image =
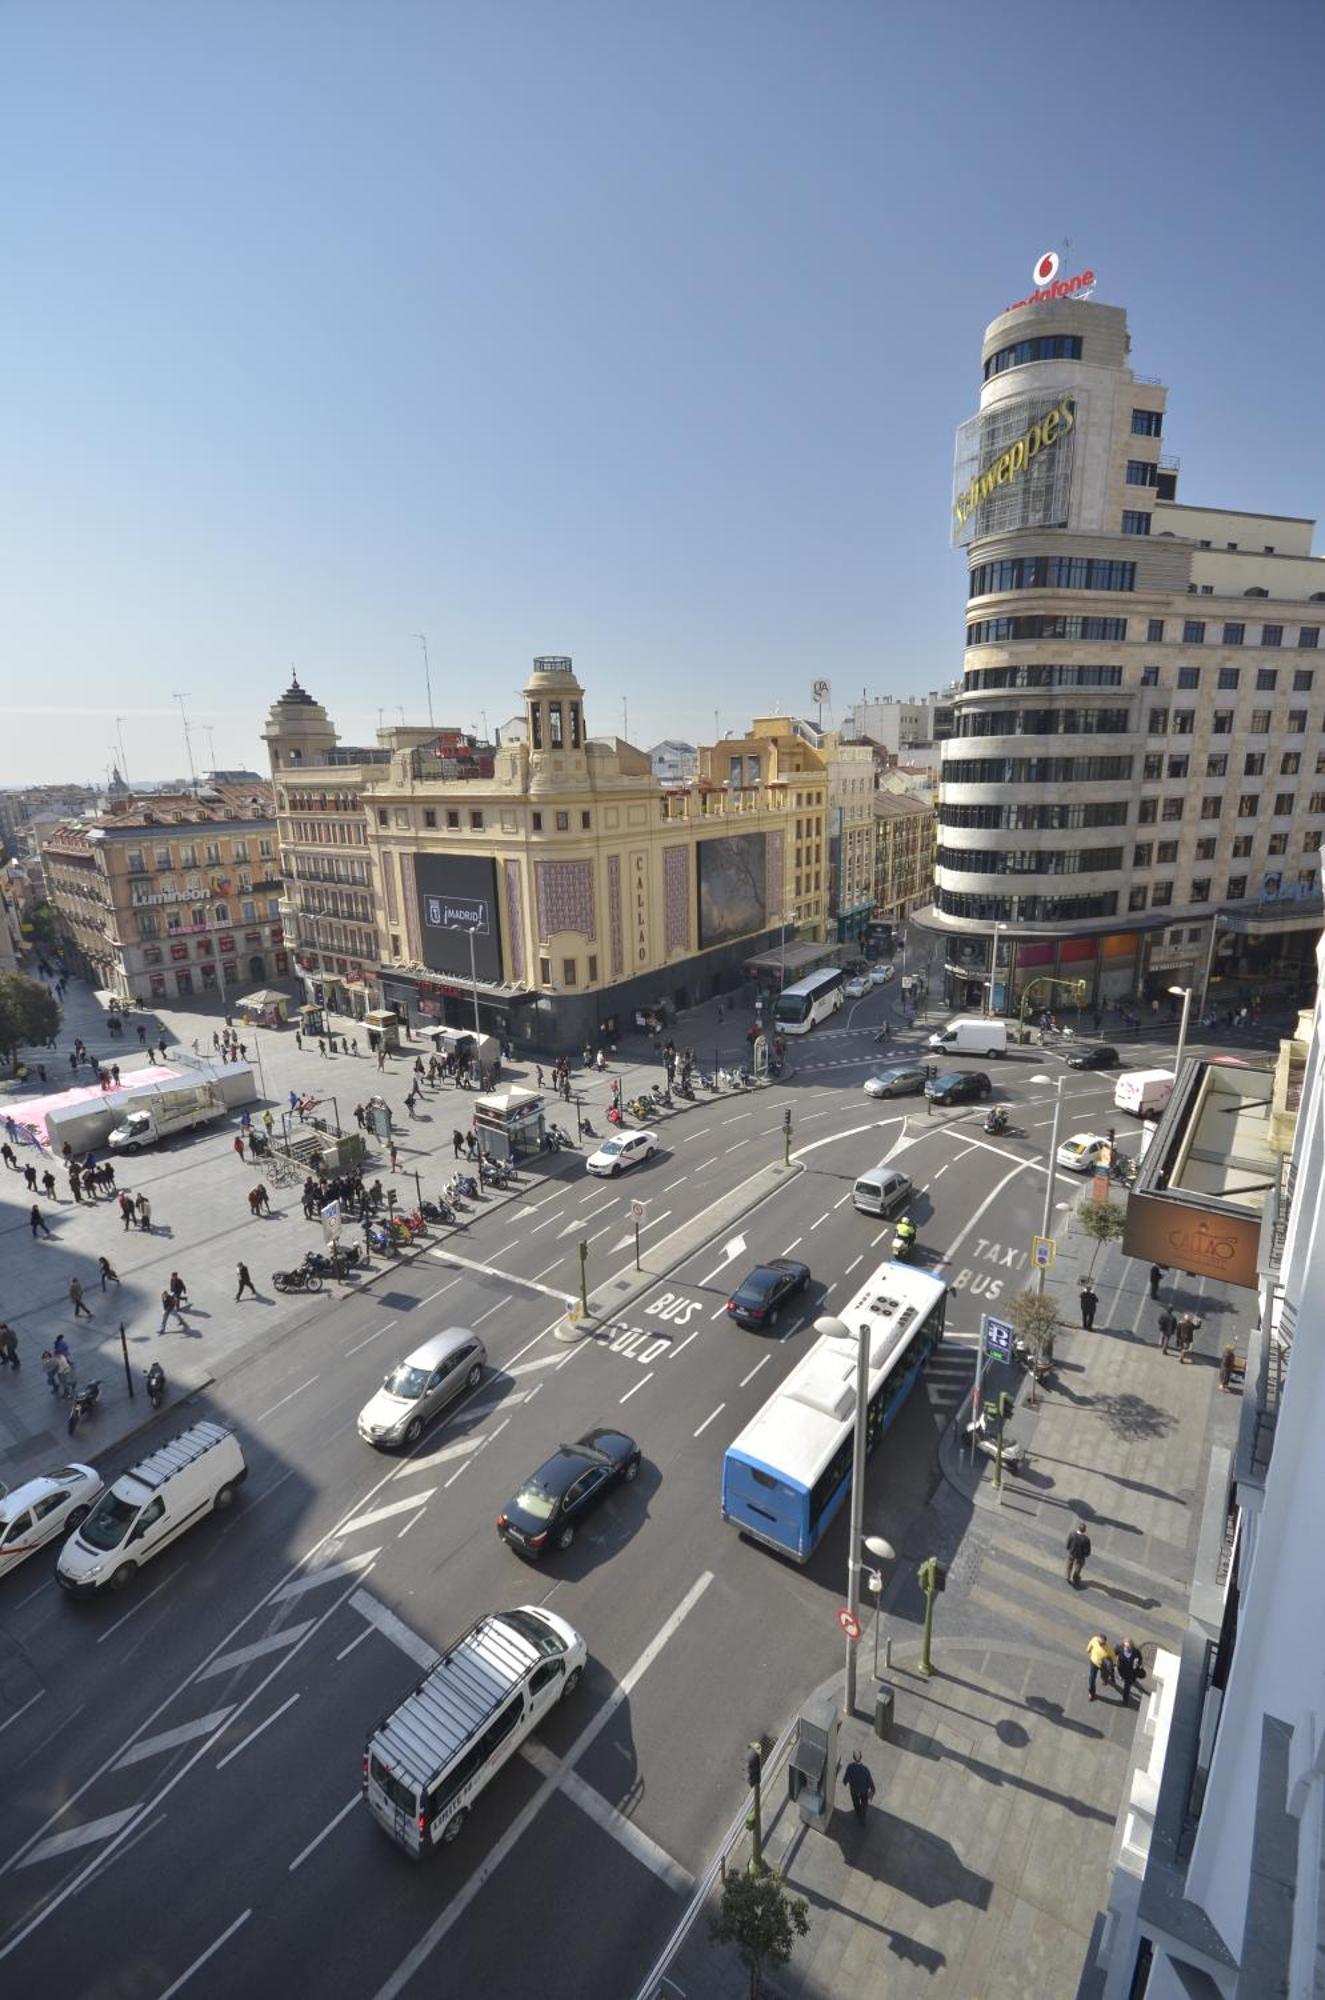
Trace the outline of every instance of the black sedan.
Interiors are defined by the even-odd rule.
[[[809,1266],[796,1260],[775,1259],[752,1270],[728,1300],[726,1309],[729,1316],[742,1326],[758,1330],[771,1324],[784,1304],[804,1291],[811,1277]]]
[[[987,1073],[975,1071],[952,1071],[941,1073],[925,1085],[925,1095],[931,1102],[941,1105],[955,1104],[967,1100],[988,1098],[992,1089],[991,1080]]]
[[[1074,1050],[1066,1058],[1067,1066],[1077,1070],[1102,1070],[1118,1067],[1120,1060],[1119,1051],[1113,1046],[1100,1044],[1080,1047]]]
[[[495,1523],[504,1541],[524,1555],[537,1561],[550,1549],[569,1549],[583,1520],[617,1484],[633,1482],[640,1473],[641,1450],[632,1438],[613,1429],[599,1428],[589,1432],[575,1444],[565,1444],[529,1477]]]

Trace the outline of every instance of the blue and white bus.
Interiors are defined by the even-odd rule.
[[[851,1337],[822,1335],[730,1446],[725,1454],[722,1477],[722,1515],[750,1537],[802,1563],[808,1560],[848,1494],[851,1486],[859,1327],[870,1325],[869,1405],[866,1449],[872,1452],[907,1397],[943,1335],[947,1287],[943,1280],[913,1266],[884,1262],[840,1314]]]
[[[826,967],[782,989],[774,1004],[773,1015],[776,1028],[784,1034],[803,1034],[843,1005],[845,979],[841,967]]]

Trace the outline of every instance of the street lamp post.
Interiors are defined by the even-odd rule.
[[[481,1038],[481,1032],[476,974],[475,939],[477,926],[469,926],[468,930],[471,964],[471,985],[473,1005],[475,1034]]]
[[[1178,1085],[1187,1036],[1193,988],[1174,985],[1167,989],[1169,994],[1176,997],[1181,996],[1183,1002],[1174,1069],[1174,1088]]]
[[[1061,1075],[1054,1080],[1055,1088],[1055,1105],[1047,1166],[1046,1187],[1041,1234],[1044,1239],[1049,1239],[1052,1222],[1053,1201],[1056,1190],[1056,1171],[1063,1086],[1066,1076]],[[1042,1264],[1037,1274],[1037,1293],[1042,1295],[1045,1289],[1046,1269]],[[1051,1080],[1047,1075],[1035,1075],[1029,1080],[1034,1083],[1045,1083]]]
[[[879,1635],[881,1620],[881,1602],[884,1585],[884,1578],[881,1569],[870,1569],[868,1573],[868,1587],[874,1601],[873,1672],[877,1684],[879,1674]],[[895,1560],[895,1550],[885,1538],[871,1535],[863,1538],[863,1546],[881,1563]]]
[[[1207,1011],[1209,987],[1211,979],[1220,917],[1216,915],[1212,918],[1209,942],[1202,982],[1199,1014],[1198,1018],[1204,1019]]]
[[[1003,925],[1001,921],[996,921],[994,925],[989,978],[987,987],[984,1014],[990,1016],[994,1010],[993,1004],[995,984],[997,976],[999,939]]]
[[[866,1321],[859,1328],[857,1334],[856,1404],[854,1431],[848,1578],[848,1608],[853,1620],[857,1620],[860,1608],[861,1560],[868,1404],[870,1326]],[[857,1667],[855,1641],[849,1635],[846,1640],[844,1709],[849,1718],[855,1711]],[[816,1334],[850,1340],[851,1331],[842,1320],[830,1316],[815,1321]]]

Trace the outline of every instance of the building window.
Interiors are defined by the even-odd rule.
[[[1166,776],[1170,779],[1185,779],[1189,772],[1189,758],[1185,755],[1172,755],[1168,759]]]
[[[1157,860],[1160,865],[1171,865],[1176,862],[1178,854],[1178,842],[1170,840],[1159,843],[1157,849]]]
[[[558,832],[568,831],[569,825],[569,811],[557,811],[555,815],[555,827]]]
[[[1137,868],[1149,868],[1152,860],[1152,846],[1150,842],[1137,844],[1134,848],[1133,866]]]
[[[1129,893],[1129,911],[1142,911],[1147,907],[1148,891],[1146,887],[1140,886],[1131,889]]]
[[[1159,682],[1159,665],[1146,665],[1142,667],[1140,685],[1144,688],[1157,686]]]
[[[541,985],[546,986],[551,985],[551,962],[549,957],[539,956],[539,980]]]
[[[1270,836],[1267,851],[1270,856],[1281,856],[1286,854],[1288,850],[1288,832],[1277,832]]]
[[[1303,852],[1308,853],[1319,852],[1322,844],[1322,831],[1317,829],[1307,831],[1304,837],[1303,846]]]
[[[1148,727],[1148,733],[1152,735],[1165,735],[1168,731],[1169,710],[1165,707],[1160,707],[1149,710]]]
[[[1195,711],[1191,709],[1175,709],[1172,720],[1173,733],[1181,735],[1186,734],[1191,735],[1194,731],[1194,723]]]
[[[1296,775],[1300,772],[1301,764],[1301,753],[1292,753],[1283,753],[1280,767],[1281,775]]]
[[[1199,861],[1205,862],[1212,861],[1215,857],[1217,842],[1213,837],[1206,837],[1196,841],[1195,858]]]
[[[563,748],[563,711],[560,703],[550,703],[548,709],[549,733],[549,746],[553,751]]]
[[[1317,649],[1319,644],[1320,628],[1313,626],[1300,628],[1299,632],[1298,645],[1300,649]]]
[[[1315,792],[1309,796],[1307,809],[1310,814],[1325,814],[1325,792]]]
[[[446,825],[449,830],[458,830],[460,824],[459,809],[448,809],[446,813]]]
[[[1261,643],[1263,647],[1272,648],[1277,648],[1282,645],[1283,631],[1282,625],[1263,625],[1261,633]]]
[[[569,705],[571,747],[578,750],[581,746],[581,711],[579,701],[572,701]]]
[[[1154,824],[1157,818],[1157,801],[1152,798],[1144,798],[1139,801],[1138,808],[1138,824]]]
[[[591,829],[591,814],[589,810],[582,810],[580,817],[581,829],[587,831]]]
[[[1161,753],[1151,753],[1144,756],[1142,773],[1143,781],[1156,781],[1161,778],[1163,769],[1163,757]]]
[[[1164,619],[1153,618],[1148,621],[1147,640],[1151,643],[1162,643],[1164,638]]]
[[[542,704],[534,703],[531,709],[531,747],[535,752],[543,749],[543,735]],[[543,983],[550,983],[550,971],[548,978]]]
[[[380,828],[386,828],[388,825],[388,811],[382,807],[377,810],[377,823]]]
[[[1125,483],[1129,485],[1151,487],[1156,484],[1157,466],[1153,461],[1142,461],[1130,460],[1126,462]]]
[[[1258,691],[1275,691],[1277,687],[1277,669],[1261,667],[1257,669],[1256,680],[1256,687]]]
[[[1233,859],[1247,859],[1251,857],[1253,843],[1251,835],[1236,836],[1231,845],[1231,854]]]
[[[1162,411],[1133,408],[1131,415],[1131,434],[1158,438],[1161,434],[1163,417]]]
[[[1222,690],[1236,691],[1240,683],[1240,669],[1233,667],[1220,667],[1218,674],[1218,687]]]
[[[1185,620],[1183,630],[1183,644],[1194,645],[1204,643],[1206,627],[1204,621]]]
[[[482,809],[471,809],[469,813],[469,825],[472,830],[482,830],[484,825],[484,817]]]
[[[1082,358],[1082,335],[1057,334],[1027,338],[996,351],[984,363],[983,377],[986,381],[1009,369],[1048,359]]]
[[[1181,666],[1178,671],[1177,684],[1180,689],[1195,689],[1199,687],[1200,675],[1199,668],[1191,666]]]
[[[400,943],[400,938],[398,934],[390,934],[390,945],[391,955],[393,959],[399,960],[401,956]]]
[[[1214,711],[1212,722],[1212,733],[1217,734],[1232,733],[1234,717],[1234,711]]]
[[[1149,536],[1151,528],[1151,515],[1147,512],[1135,510],[1124,510],[1122,517],[1122,531],[1123,535]]]
[[[533,811],[531,818],[532,830],[539,833],[542,829],[542,815],[540,811]]]
[[[1287,817],[1293,814],[1295,802],[1295,794],[1291,792],[1276,794],[1274,804],[1274,815],[1278,817]]]
[[[248,923],[257,922],[257,915],[256,904],[251,900],[245,900],[241,906],[241,914],[244,921]]]
[[[587,962],[587,983],[592,984],[597,982],[598,974],[598,963],[596,955],[589,955]]]
[[[1244,643],[1245,635],[1245,624],[1236,622],[1226,622],[1223,626],[1223,634],[1222,643],[1231,646],[1240,646]]]
[[[1172,822],[1181,820],[1183,816],[1183,801],[1179,799],[1167,799],[1163,801],[1161,819],[1166,822]]]
[[[1172,883],[1158,883],[1152,887],[1152,907],[1165,907],[1170,905],[1172,900]]]
[[[1197,878],[1192,880],[1189,900],[1194,903],[1203,903],[1209,901],[1210,887],[1210,878]]]
[[[1298,692],[1311,691],[1314,683],[1314,670],[1308,669],[1298,669],[1293,672],[1293,691]]]
[[[1263,709],[1252,710],[1249,720],[1248,729],[1250,734],[1269,734],[1271,719],[1271,712]]]
[[[437,824],[436,813],[435,809],[425,809],[423,814],[425,828],[435,829]]]
[[[1206,766],[1206,777],[1223,777],[1227,775],[1228,758],[1226,753],[1208,755]]]
[[[1244,759],[1244,775],[1251,776],[1258,776],[1264,774],[1265,762],[1265,753],[1247,753]]]
[[[1256,817],[1259,807],[1259,794],[1245,794],[1240,796],[1238,807],[1238,816],[1243,818],[1250,817]]]
[[[1287,733],[1305,733],[1307,726],[1307,711],[1298,709],[1289,709],[1287,717]]]
[[[577,982],[577,970],[576,961],[572,958],[563,959],[563,965],[562,982],[565,987],[574,987]]]

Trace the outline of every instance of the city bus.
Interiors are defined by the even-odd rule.
[[[776,998],[773,1011],[774,1022],[778,1031],[785,1034],[803,1034],[843,1005],[845,977],[841,968],[834,966],[821,969],[784,988]]]
[[[943,1335],[947,1288],[945,1281],[929,1272],[888,1261],[879,1267],[840,1314],[851,1336],[822,1335],[728,1448],[722,1466],[721,1515],[748,1536],[802,1564],[809,1559],[850,1491],[852,1471],[859,1327],[868,1322],[870,1332],[867,1450],[872,1452],[911,1391]]]

